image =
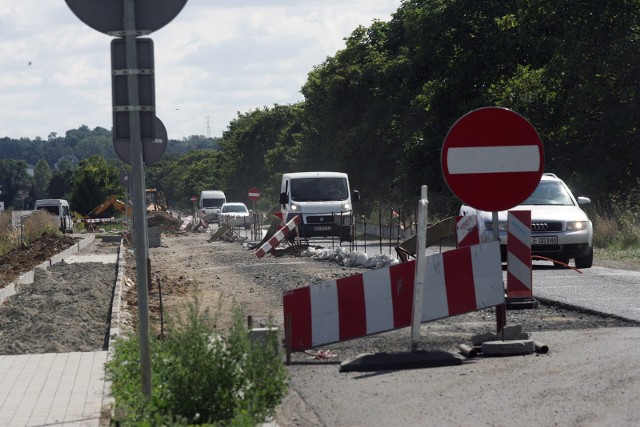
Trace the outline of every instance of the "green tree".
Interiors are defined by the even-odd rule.
[[[14,208],[21,209],[27,208],[29,196],[28,195],[31,182],[30,177],[27,172],[27,164],[24,160],[0,159],[0,199],[5,203],[5,207],[13,206]]]
[[[83,215],[88,213],[99,204],[103,202],[111,195],[122,197],[124,193],[124,189],[119,182],[119,169],[114,161],[108,161],[100,156],[92,156],[80,162],[73,172],[71,198],[70,202],[74,210]]]
[[[73,168],[69,169],[54,171],[47,187],[47,192],[50,198],[56,198],[70,200],[71,198],[71,191],[73,184]],[[73,206],[72,209],[77,210]]]
[[[34,170],[34,186],[33,190],[35,199],[42,199],[47,198],[48,194],[48,188],[52,177],[52,173],[51,169],[48,164],[45,160],[41,159],[36,164]]]
[[[247,201],[247,190],[255,186],[264,188],[270,181],[270,174],[278,174],[284,170],[290,172],[284,167],[294,167],[297,147],[299,140],[296,136],[301,130],[300,118],[302,113],[301,105],[285,106],[276,105],[272,108],[257,109],[245,114],[240,114],[229,126],[228,130],[224,132],[221,144],[224,190],[229,200]],[[289,159],[285,157],[291,155]]]

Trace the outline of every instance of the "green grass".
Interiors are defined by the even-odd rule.
[[[107,378],[112,380],[112,392],[115,398],[115,422],[121,425],[184,425],[255,426],[273,414],[276,407],[286,392],[286,373],[281,355],[278,351],[278,340],[276,334],[268,338],[266,343],[251,343],[239,310],[234,312],[234,324],[227,336],[223,336],[216,330],[215,321],[207,311],[201,313],[196,299],[190,306],[185,317],[169,322],[169,332],[165,340],[153,340],[150,347],[152,378],[152,392],[149,399],[142,395],[139,356],[139,339],[134,336],[117,340],[113,357],[106,365]]]

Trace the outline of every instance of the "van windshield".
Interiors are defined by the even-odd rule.
[[[309,201],[340,201],[347,200],[349,197],[347,182],[346,178],[300,178],[296,179],[292,179],[290,183],[291,191],[291,199],[298,202]]]
[[[219,208],[224,204],[225,200],[223,199],[203,199],[202,202],[202,207],[205,208]]]
[[[40,206],[35,209],[40,210],[44,210],[48,212],[53,215],[59,215],[59,210],[58,206]]]

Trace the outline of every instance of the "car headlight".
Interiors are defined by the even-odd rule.
[[[570,221],[568,222],[567,223],[567,231],[575,231],[586,230],[587,228],[587,221]]]
[[[351,209],[351,205],[348,203],[344,203],[342,206],[342,210],[345,211],[349,211]]]
[[[296,204],[292,203],[290,207],[290,208],[292,211],[296,211],[300,210],[300,206]]]

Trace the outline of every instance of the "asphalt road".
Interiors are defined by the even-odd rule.
[[[544,426],[640,426],[640,408],[636,403],[640,397],[640,326],[621,328],[603,328],[563,331],[536,331],[534,338],[547,344],[551,350],[548,354],[494,358],[488,357],[469,360],[459,366],[410,370],[339,373],[339,366],[325,363],[295,365],[290,367],[292,387],[297,391],[305,420],[296,425],[332,426],[511,426],[524,423]],[[595,267],[583,270],[581,274],[574,270],[553,268],[549,265],[537,265],[533,273],[534,296],[640,321],[640,272]]]
[[[534,338],[549,345],[550,353],[508,357],[481,357],[465,361],[462,365],[436,368],[363,372],[339,372],[339,364],[328,361],[312,361],[295,363],[289,366],[291,392],[287,406],[288,413],[280,427],[306,426],[511,426],[525,423],[540,426],[640,426],[640,407],[636,404],[640,396],[640,326],[549,331],[535,331]],[[640,321],[640,272],[597,267],[580,271],[553,268],[550,263],[536,263],[533,273],[533,296],[586,309]],[[387,244],[380,249],[379,241],[368,241],[366,253],[372,256],[382,253],[393,256],[396,252]],[[434,248],[427,252],[439,252],[441,248]],[[362,241],[357,249],[363,251]]]
[[[581,274],[571,269],[555,269],[546,264],[535,264],[533,272],[533,290],[534,296],[545,298],[564,303],[633,320],[640,321],[640,272],[599,267],[580,270]]]

